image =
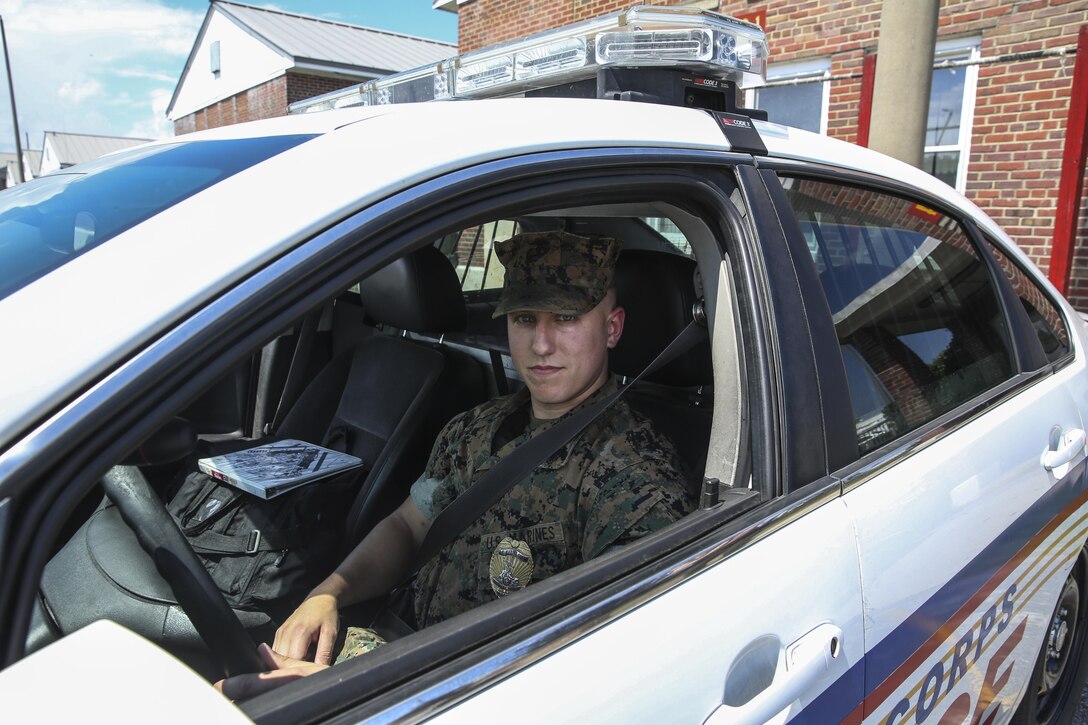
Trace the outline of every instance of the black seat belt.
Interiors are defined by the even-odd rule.
[[[497,350],[491,349],[489,353],[495,382],[497,391],[500,397],[509,393],[509,385],[502,359],[501,353]]]
[[[707,337],[707,328],[693,320],[648,366],[626,385],[595,403],[578,411],[527,441],[498,462],[435,517],[414,559],[408,580],[430,559],[440,551],[530,472],[553,455],[556,451],[580,433],[595,419],[619,399],[621,395],[642,377],[660,368]]]
[[[312,344],[325,308],[319,307],[308,314],[300,321],[297,331],[298,337],[281,395],[270,426],[266,432],[276,433],[287,413],[297,400],[302,390]]]

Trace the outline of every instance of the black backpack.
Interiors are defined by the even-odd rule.
[[[166,506],[230,606],[237,609],[267,611],[279,604],[293,606],[338,564],[343,536],[343,523],[332,514],[344,511],[356,483],[365,477],[365,470],[357,469],[311,483],[267,500],[248,494],[196,470],[195,457],[193,464]]]

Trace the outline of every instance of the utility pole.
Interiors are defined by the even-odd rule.
[[[883,0],[868,147],[920,168],[923,160],[940,0]]]
[[[23,172],[23,155],[21,146],[14,89],[13,85],[10,61],[3,20],[0,15],[0,39],[3,45],[12,113],[16,153],[16,183],[21,183],[25,180]]]

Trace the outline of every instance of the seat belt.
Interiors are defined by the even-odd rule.
[[[501,353],[497,350],[491,348],[490,355],[492,369],[497,391],[500,397],[509,393],[509,385],[502,359]]]
[[[646,368],[627,384],[603,399],[574,413],[521,445],[486,472],[436,517],[415,556],[407,581],[429,560],[437,554],[532,470],[552,456],[556,451],[584,430],[589,424],[618,400],[620,396],[642,377],[660,368],[707,337],[707,329],[694,319]]]
[[[305,374],[314,338],[324,311],[324,305],[310,312],[300,321],[297,331],[298,338],[279,401],[270,426],[265,433],[276,433],[287,413],[297,400],[302,391]]]

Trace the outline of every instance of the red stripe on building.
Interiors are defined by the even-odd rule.
[[[1085,150],[1088,143],[1088,26],[1081,26],[1079,33],[1063,155],[1062,168],[1059,187],[1053,241],[1049,269],[1049,279],[1065,295],[1068,291],[1079,223],[1079,212],[1085,169]]]
[[[875,76],[877,57],[876,52],[866,53],[863,59],[857,135],[857,144],[864,147],[868,147],[873,98],[875,83]]]

